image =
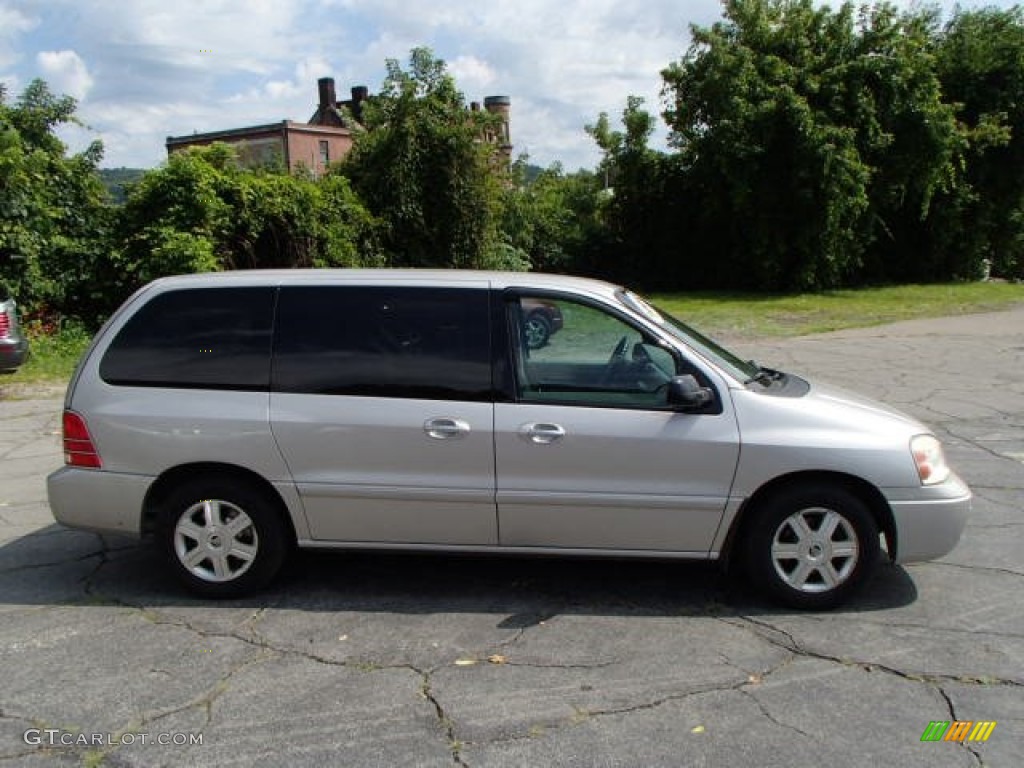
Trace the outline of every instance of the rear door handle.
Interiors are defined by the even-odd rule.
[[[424,430],[429,437],[436,439],[456,439],[464,436],[470,432],[470,427],[468,423],[460,419],[448,418],[436,418],[427,420],[424,424]]]
[[[530,423],[522,426],[520,430],[520,435],[525,439],[536,444],[550,444],[559,440],[565,436],[566,432],[564,428],[559,425],[551,423]]]

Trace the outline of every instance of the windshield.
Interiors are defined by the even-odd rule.
[[[671,335],[685,343],[690,348],[740,381],[747,381],[758,373],[758,367],[754,364],[743,360],[705,336],[666,312],[658,309],[630,291],[618,291],[618,299],[628,307],[656,324]]]

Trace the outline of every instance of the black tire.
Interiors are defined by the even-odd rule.
[[[751,518],[744,534],[744,563],[753,584],[772,600],[801,610],[827,610],[842,604],[860,587],[877,562],[880,550],[877,524],[867,505],[857,496],[841,486],[817,483],[787,488],[768,496],[750,510]]]
[[[528,316],[524,325],[524,333],[528,348],[532,350],[539,349],[547,344],[551,334],[551,323],[543,313],[535,311]]]
[[[160,510],[157,532],[159,545],[176,577],[191,591],[204,597],[227,598],[249,594],[268,584],[281,568],[290,550],[290,538],[277,500],[268,498],[251,485],[231,478],[211,477],[198,478],[172,491]]]

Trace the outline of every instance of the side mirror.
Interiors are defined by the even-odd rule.
[[[667,395],[668,403],[684,411],[697,411],[712,403],[714,396],[713,390],[706,387],[701,387],[693,375],[688,374],[675,377],[669,381]]]

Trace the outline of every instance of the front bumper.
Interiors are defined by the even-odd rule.
[[[154,479],[150,476],[125,474],[65,466],[47,477],[47,489],[50,508],[57,522],[69,527],[103,533],[140,536],[142,513],[145,496]]]
[[[959,541],[971,509],[972,494],[967,485],[952,473],[949,478],[941,484],[913,489],[883,489],[893,514],[896,531],[896,563],[906,563],[936,559],[948,554]]]

